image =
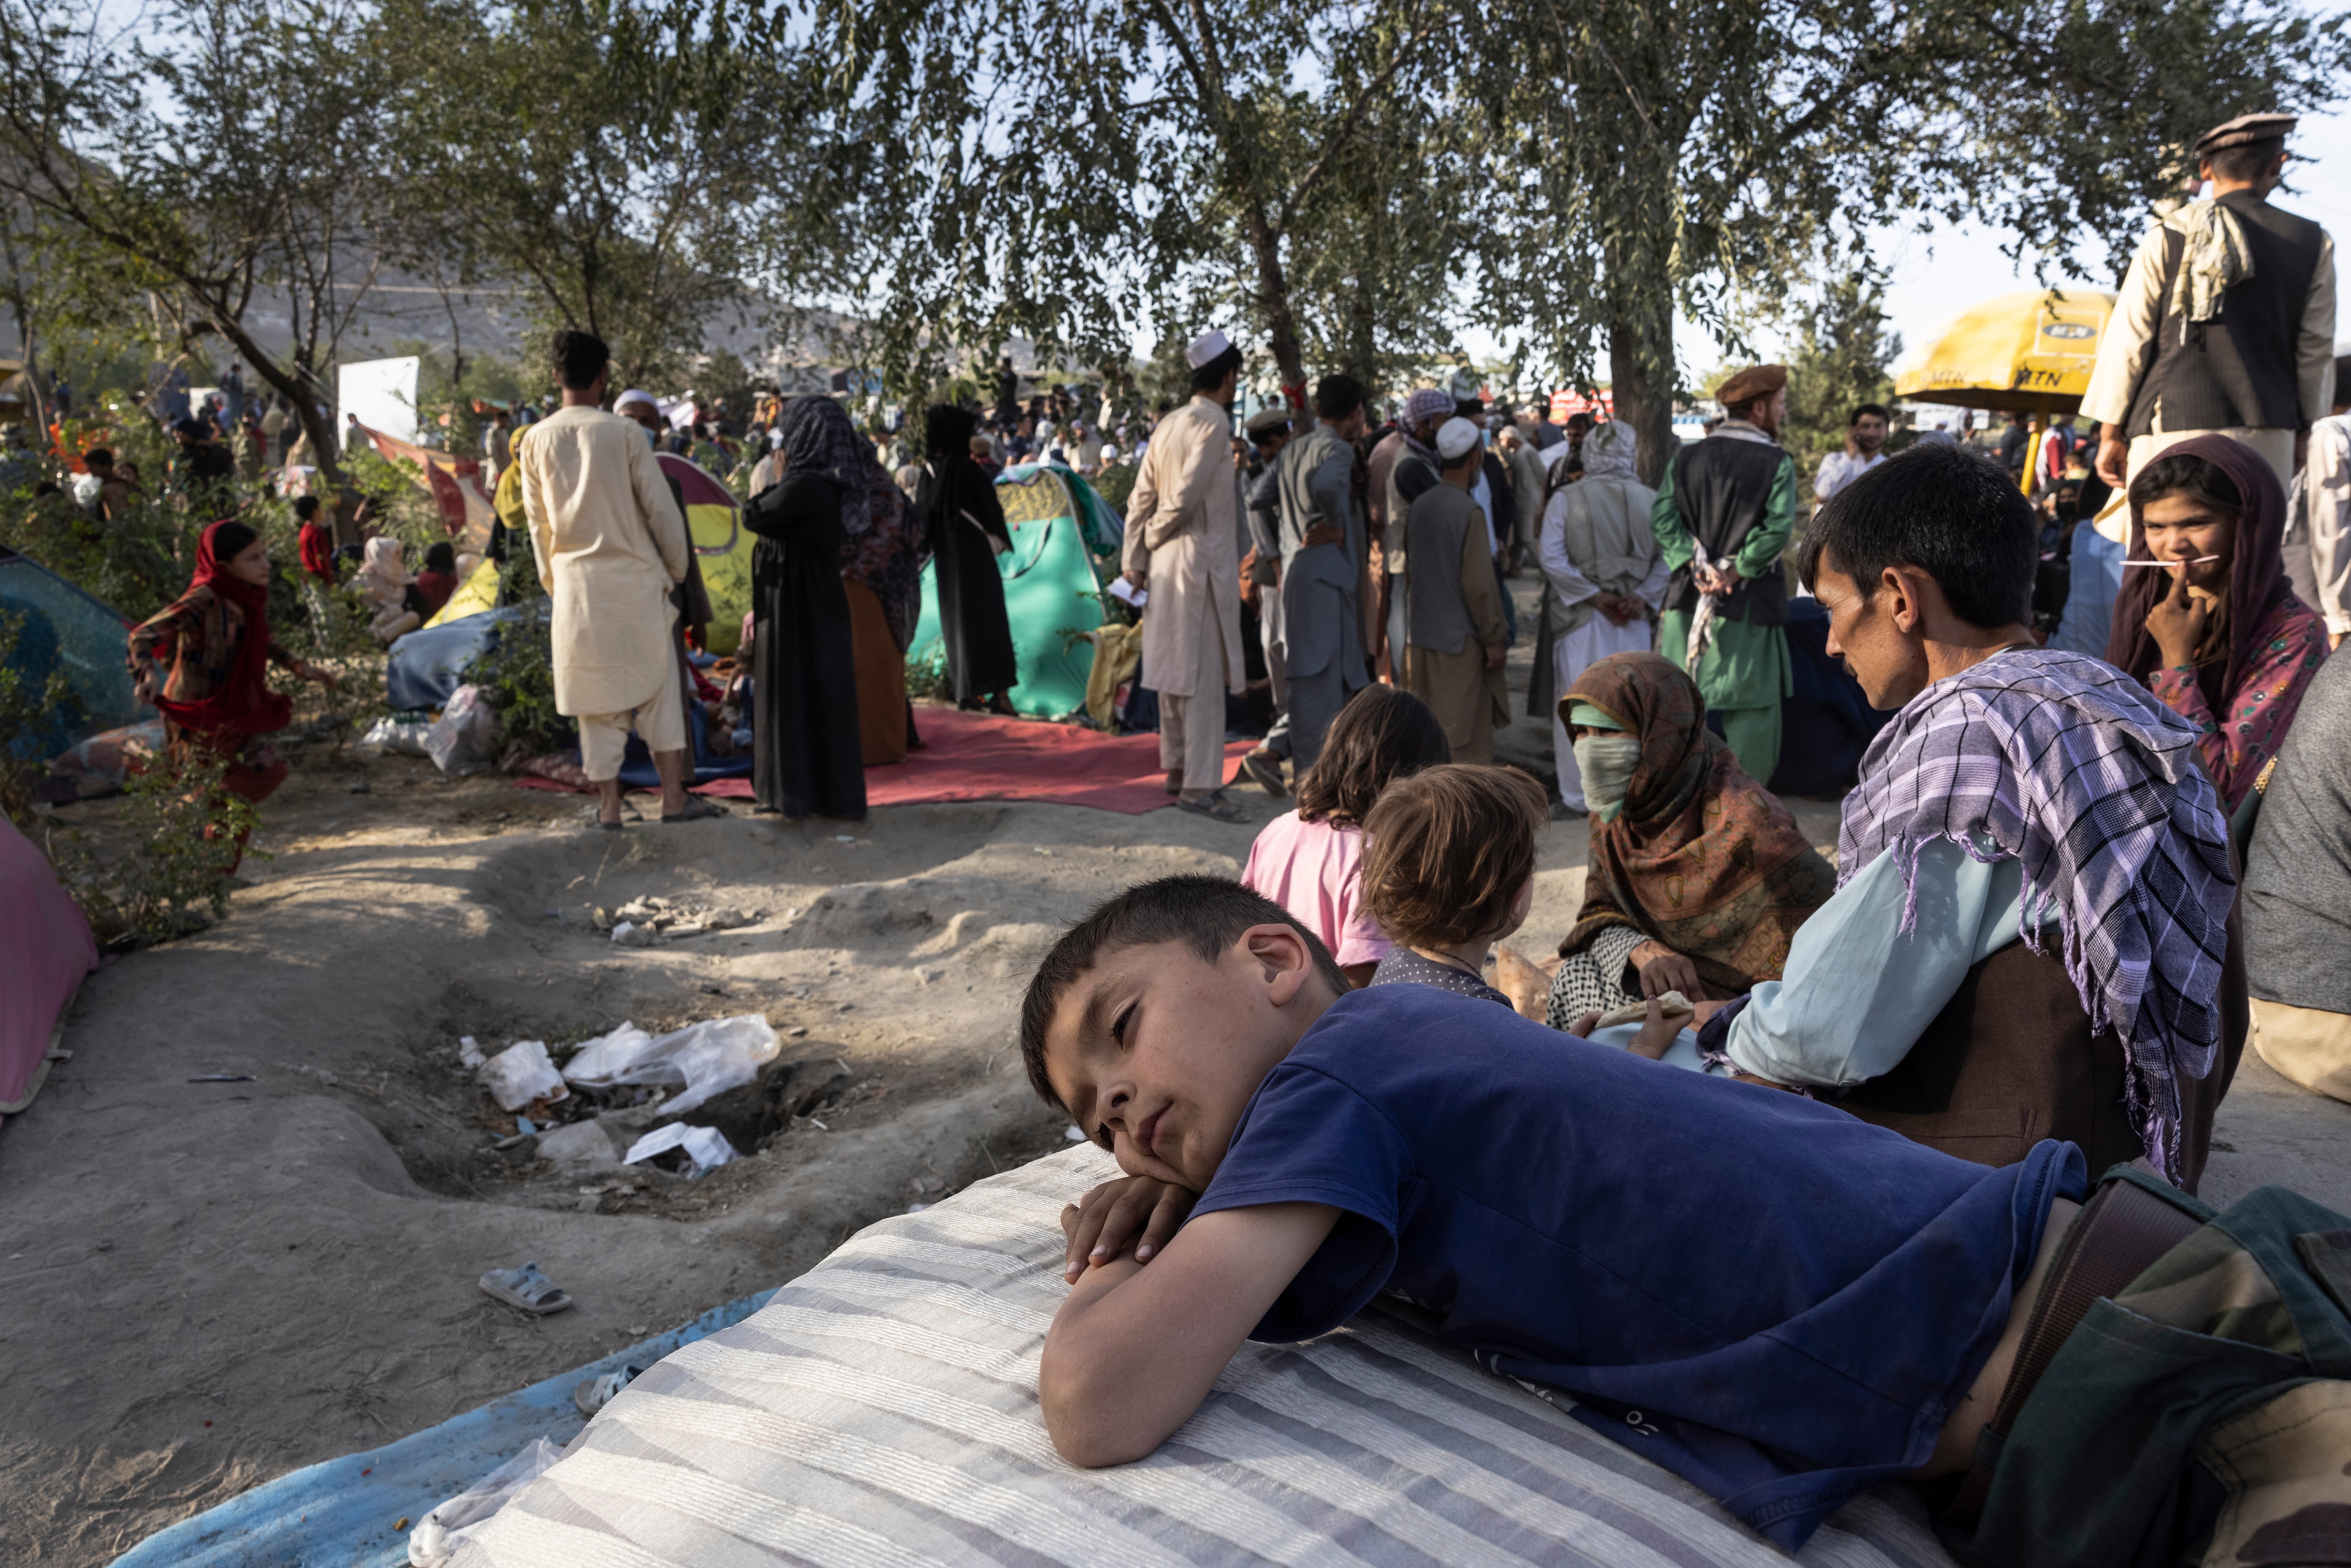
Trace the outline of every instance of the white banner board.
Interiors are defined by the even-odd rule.
[[[366,427],[405,442],[414,442],[419,429],[416,404],[420,361],[415,355],[342,364],[339,366],[337,429],[340,434],[353,414]]]

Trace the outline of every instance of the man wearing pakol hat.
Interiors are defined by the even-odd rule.
[[[1403,685],[1429,706],[1445,728],[1455,763],[1492,764],[1494,727],[1509,721],[1503,671],[1510,640],[1485,517],[1470,495],[1484,456],[1481,433],[1473,422],[1457,415],[1444,422],[1434,434],[1439,481],[1411,502],[1405,528],[1406,552],[1413,564]]]
[[[1726,416],[1708,437],[1681,448],[1667,469],[1651,510],[1651,526],[1672,573],[1660,627],[1658,651],[1693,675],[1710,711],[1721,713],[1725,739],[1748,775],[1767,787],[1781,751],[1782,700],[1792,688],[1785,630],[1785,586],[1779,561],[1792,530],[1796,492],[1793,457],[1776,443],[1787,410],[1786,367],[1767,363],[1740,371],[1717,391]]]
[[[1143,455],[1128,503],[1123,555],[1125,580],[1149,595],[1143,615],[1141,680],[1159,695],[1162,765],[1180,807],[1229,822],[1246,820],[1238,806],[1224,798],[1224,696],[1246,689],[1238,591],[1242,488],[1230,457],[1232,405],[1243,357],[1222,331],[1211,330],[1194,341],[1187,351],[1193,393],[1190,402],[1158,420]]]
[[[2171,444],[2205,433],[2229,435],[2259,452],[2289,488],[2312,423],[2328,416],[2332,392],[2335,287],[2333,240],[2320,225],[2271,205],[2267,198],[2282,181],[2294,115],[2263,113],[2242,116],[2207,132],[2194,144],[2201,179],[2211,182],[2212,197],[2187,202],[2149,230],[2135,256],[2104,336],[2081,413],[2099,425],[2098,473],[2117,491],[2149,460]]]

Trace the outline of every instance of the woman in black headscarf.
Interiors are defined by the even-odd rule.
[[[1017,683],[1017,666],[997,554],[1010,548],[1009,530],[990,479],[969,455],[977,417],[962,409],[938,404],[927,411],[925,434],[926,459],[915,498],[915,511],[928,533],[935,559],[940,620],[953,695],[961,706],[977,710],[985,695],[988,711],[1009,715],[1012,710],[1005,693]]]
[[[844,546],[870,527],[871,452],[838,402],[813,394],[787,402],[778,421],[782,476],[746,505],[745,524],[758,536],[752,557],[754,788],[759,810],[796,819],[812,815],[862,820],[866,804],[852,619],[841,573]]]

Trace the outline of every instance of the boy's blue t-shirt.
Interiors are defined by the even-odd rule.
[[[1714,1494],[1747,1523],[1792,1550],[1853,1494],[1919,1466],[2005,1326],[2012,1286],[2030,1271],[2053,1197],[2085,1196],[2084,1160],[2073,1145],[2042,1142],[2021,1165],[1997,1170],[1953,1158],[1802,1096],[1677,1070],[1585,1041],[1437,988],[1405,985],[1354,991],[1336,1002],[1258,1089],[1196,1214],[1287,1201],[1322,1202],[1345,1210],[1336,1228],[1251,1334],[1258,1341],[1298,1341],[1334,1329],[1384,1290],[1437,1312],[1445,1338],[1477,1352],[1489,1370],[1573,1392],[1578,1417]]]

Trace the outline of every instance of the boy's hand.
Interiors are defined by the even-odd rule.
[[[1136,1262],[1146,1262],[1175,1235],[1199,1195],[1186,1188],[1143,1176],[1104,1182],[1062,1211],[1061,1225],[1069,1239],[1064,1278],[1074,1281],[1088,1267],[1108,1263],[1122,1254],[1129,1239],[1142,1232],[1134,1251]]]
[[[1581,1014],[1568,1026],[1567,1032],[1578,1038],[1588,1039],[1596,1028],[1602,1016],[1601,1011],[1591,1009]]]

